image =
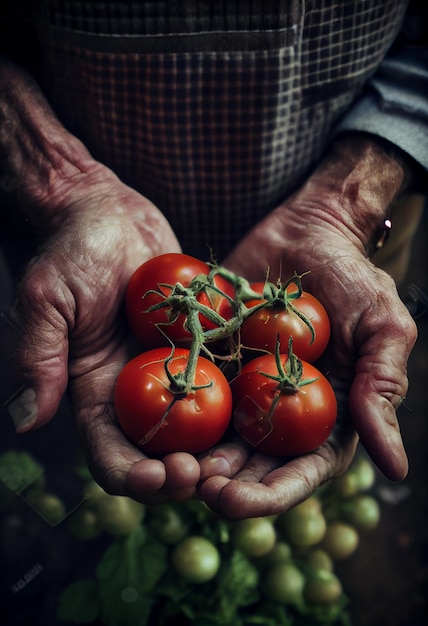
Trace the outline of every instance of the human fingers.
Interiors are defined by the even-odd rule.
[[[73,316],[74,300],[55,267],[37,257],[29,266],[18,288],[15,301],[7,315],[10,352],[7,356],[14,380],[18,387],[18,391],[7,403],[7,408],[14,422],[17,432],[22,433],[42,425],[51,419],[55,413],[67,386],[68,334],[69,322]]]
[[[198,489],[198,496],[205,501],[210,508],[230,519],[240,519],[277,514],[286,511],[307,498],[323,483],[336,474],[336,466],[335,451],[325,443],[318,451],[289,461],[284,464],[277,458],[263,458],[262,453],[255,453],[242,471],[232,478],[221,476],[213,476],[202,482]],[[355,448],[355,440],[350,448],[350,459]]]
[[[71,405],[75,414],[89,467],[96,481],[109,493],[119,495],[127,495],[146,504],[163,502],[173,499],[187,499],[193,495],[200,475],[199,464],[192,455],[184,453],[169,454],[162,459],[148,457],[128,440],[120,428],[115,417],[113,402],[114,384],[124,360],[124,348],[122,344],[112,355],[107,362],[82,374],[71,381],[70,386]]]
[[[349,466],[355,453],[358,439],[349,416],[347,398],[347,389],[338,381],[333,381],[338,400],[339,412],[336,425],[328,441],[314,452],[286,461],[282,458],[273,457],[256,452],[247,456],[246,460],[237,473],[231,476],[225,475],[211,475],[201,482],[198,488],[198,496],[202,499],[214,510],[228,518],[239,519],[276,514],[287,510],[311,495],[317,487],[332,477],[341,473]]]
[[[397,299],[393,307],[388,308],[388,313],[382,316],[378,314],[378,322],[375,328],[372,321],[361,321],[356,336],[360,343],[358,360],[356,364],[355,376],[350,391],[350,407],[354,423],[363,444],[373,460],[379,468],[390,480],[402,480],[408,472],[408,461],[401,435],[396,412],[406,396],[409,383],[407,376],[407,363],[410,352],[417,338],[417,329],[415,324],[404,305]]]
[[[207,453],[203,455],[199,458],[200,470],[200,479],[205,480],[213,476],[225,476],[230,478],[242,469],[251,454],[252,448],[240,438],[235,438],[230,441],[223,442],[213,448]]]

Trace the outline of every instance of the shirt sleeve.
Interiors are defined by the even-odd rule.
[[[367,84],[361,94],[341,120],[335,130],[335,135],[350,131],[370,133],[388,141],[406,153],[424,169],[428,170],[428,36],[426,26],[423,33],[420,28],[409,35],[399,37],[398,42],[391,50]],[[426,24],[426,8],[419,22],[413,13],[411,25]]]

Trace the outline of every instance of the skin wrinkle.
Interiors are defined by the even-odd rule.
[[[272,514],[286,510],[289,506],[303,500],[312,493],[314,487],[327,481],[334,475],[339,475],[346,470],[352,459],[351,450],[355,450],[358,441],[358,437],[347,419],[343,424],[339,420],[332,434],[326,443],[313,453],[290,461],[285,465],[268,473],[258,485],[256,494],[249,491],[244,483],[236,476],[230,480],[225,477],[216,477],[210,478],[198,488],[202,498],[207,498],[208,504],[215,510],[232,519],[240,519],[250,515],[254,516],[263,515],[259,501],[265,503],[269,498],[269,506]],[[238,499],[242,501],[246,500],[246,504],[237,513],[232,503]],[[302,491],[302,480],[306,487],[306,492]]]
[[[111,489],[113,494],[118,485],[123,483],[132,464],[145,457],[135,448],[129,448],[124,437],[118,429],[112,430],[111,420],[112,414],[112,405],[101,402],[92,407],[80,408],[79,412],[80,416],[78,423],[78,428],[84,443],[90,436],[92,443],[92,454],[95,461],[93,469],[97,475],[102,473],[105,491]],[[109,442],[108,446],[105,445],[105,440]]]

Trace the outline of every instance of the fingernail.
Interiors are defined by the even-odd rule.
[[[32,389],[22,389],[17,392],[10,400],[5,403],[5,406],[11,416],[17,432],[24,432],[30,428],[33,425],[37,418],[37,413],[36,392]]]
[[[220,475],[228,477],[231,477],[232,473],[230,464],[225,458],[221,457],[206,457],[201,463],[201,478],[205,479],[211,476]]]

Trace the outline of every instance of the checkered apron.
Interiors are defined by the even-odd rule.
[[[381,62],[400,28],[407,3],[400,0],[318,0],[203,2],[75,2],[47,1],[37,24],[42,53],[44,90],[62,122],[86,144],[95,157],[113,169],[123,180],[153,201],[169,219],[185,251],[207,259],[210,246],[219,260],[255,223],[298,187],[319,159],[336,124]]]

